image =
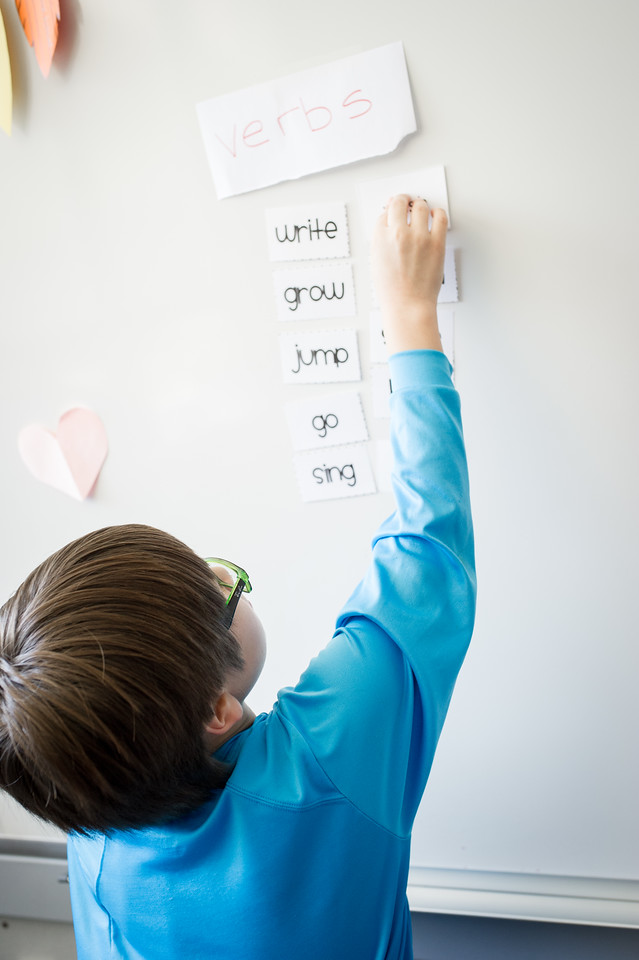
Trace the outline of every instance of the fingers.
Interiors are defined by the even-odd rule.
[[[446,212],[442,209],[437,208],[432,213],[431,235],[432,241],[435,241],[445,245],[448,222]]]
[[[387,222],[389,227],[394,228],[407,226],[409,209],[412,202],[410,197],[406,194],[399,194],[391,198],[387,205]]]
[[[411,226],[421,231],[429,231],[429,216],[433,216],[430,230],[435,240],[445,237],[448,223],[446,212],[441,208],[430,209],[427,201],[423,198],[417,198],[413,200],[408,194],[401,194],[391,197],[378,219],[377,226],[382,227],[406,228]]]
[[[418,198],[411,202],[410,213],[411,226],[419,231],[428,232],[429,212],[428,202],[423,198]]]

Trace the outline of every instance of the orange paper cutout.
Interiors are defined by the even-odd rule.
[[[33,46],[38,64],[43,75],[48,76],[56,46],[58,37],[58,22],[60,18],[59,0],[16,0],[16,7],[29,44]]]
[[[11,131],[12,109],[12,82],[9,55],[3,19],[1,9],[0,12],[0,127],[10,135]]]

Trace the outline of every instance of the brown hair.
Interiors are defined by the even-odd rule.
[[[36,568],[0,611],[0,785],[30,812],[64,829],[84,832],[141,826],[173,819],[199,806],[227,781],[229,768],[205,754],[202,731],[229,670],[243,666],[239,645],[220,623],[225,602],[206,563],[174,537],[148,526],[126,525],[98,530],[64,547]]]

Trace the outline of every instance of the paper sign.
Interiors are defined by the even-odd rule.
[[[374,309],[370,313],[370,359],[373,364],[387,364],[388,356],[382,326],[380,310]],[[454,365],[454,313],[450,308],[439,306],[438,311],[438,324],[443,350],[452,365]]]
[[[197,105],[198,118],[217,194],[220,199],[344,164],[393,151],[404,137],[417,130],[402,43],[397,42],[383,47],[249,88],[213,98]]]
[[[372,363],[379,364],[386,364],[388,361],[388,355],[382,325],[381,313],[379,309],[372,309],[370,312],[370,334],[369,338],[370,348],[370,359]]]
[[[73,408],[63,414],[59,421],[56,435],[39,425],[31,425],[21,431],[18,440],[20,454],[27,467],[37,479],[79,500],[84,500],[91,493],[106,457],[108,448],[106,432],[100,418],[92,411],[82,408]]]
[[[371,373],[371,384],[373,415],[376,418],[381,419],[390,417],[390,398],[392,390],[390,375],[390,369],[388,364],[381,364],[373,367]]]
[[[364,443],[351,446],[341,446],[318,451],[311,451],[294,455],[294,461],[302,498],[305,502],[335,499],[375,493],[376,489],[368,452]]]
[[[320,383],[357,381],[361,379],[356,330],[319,331],[282,335],[280,339],[282,370],[285,383]]]
[[[327,263],[319,267],[294,268],[274,271],[273,278],[278,319],[286,321],[291,320],[311,320],[350,317],[354,317],[356,310],[352,268],[350,264]]]
[[[402,193],[415,197],[421,197],[427,200],[431,208],[441,207],[447,212],[449,229],[451,225],[444,166],[435,166],[383,179],[361,183],[359,189],[359,195],[364,221],[365,236],[371,237],[377,218],[381,215],[386,204],[390,197]]]
[[[455,256],[455,249],[447,247],[445,252],[444,269],[444,276],[441,290],[438,299],[438,303],[453,303],[458,302],[458,293]]]
[[[454,248],[447,247],[445,251],[444,264],[444,272],[442,285],[438,298],[438,304],[455,303],[459,301],[456,270],[456,260]],[[371,296],[371,302],[376,306],[378,302],[376,292],[373,284]]]
[[[16,6],[29,44],[34,47],[36,58],[42,74],[46,77],[49,73],[58,38],[58,22],[60,18],[59,0],[16,0]]]
[[[0,13],[0,126],[9,136],[11,132],[12,112],[12,83],[9,54],[4,24],[1,10]]]
[[[349,257],[349,241],[346,209],[344,203],[311,203],[304,206],[271,209],[266,211],[267,236],[271,261],[293,261],[315,259]]]
[[[367,440],[368,434],[359,393],[332,393],[287,404],[285,410],[294,449],[299,450],[322,448]]]
[[[438,307],[438,324],[443,350],[453,368],[455,364],[454,337],[454,328],[455,314],[452,309],[444,307]]]

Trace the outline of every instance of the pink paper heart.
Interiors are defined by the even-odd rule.
[[[74,408],[65,412],[61,417],[55,434],[39,425],[31,425],[22,430],[18,439],[19,450],[24,463],[37,479],[77,499],[83,500],[92,492],[107,454],[108,446],[106,432],[100,418],[93,412],[84,408]]]

